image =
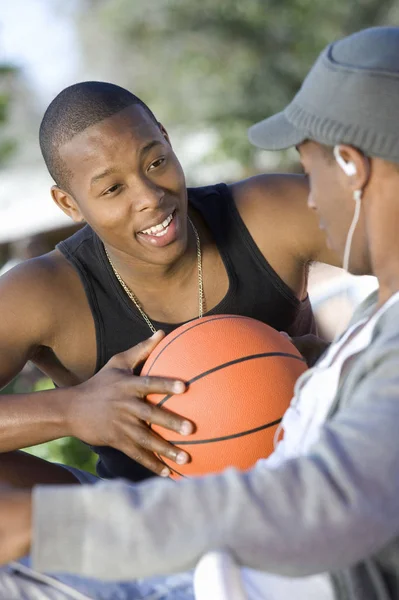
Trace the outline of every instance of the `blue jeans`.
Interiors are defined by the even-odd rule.
[[[0,599],[5,600],[194,600],[194,595],[192,581],[192,572],[125,582],[108,582],[69,575],[58,575],[49,577],[33,571],[27,565],[29,561],[22,561],[21,565],[14,563],[0,569]]]

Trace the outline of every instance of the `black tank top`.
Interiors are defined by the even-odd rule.
[[[315,324],[309,300],[299,301],[291,290],[281,279],[267,262],[256,245],[237,210],[229,188],[223,183],[218,185],[188,189],[188,199],[190,204],[201,213],[218,248],[229,278],[229,288],[221,302],[205,314],[235,314],[255,318],[279,330],[288,332],[293,337],[315,332]],[[96,373],[112,356],[135,345],[151,335],[148,326],[117,280],[107,259],[102,242],[88,225],[56,246],[77,270],[84,286],[95,324],[97,347]],[[105,447],[92,448],[99,456],[97,471],[100,477],[108,478],[121,477],[135,481],[151,477],[152,473],[116,449]],[[182,324],[169,324],[153,321],[154,326],[169,333]]]

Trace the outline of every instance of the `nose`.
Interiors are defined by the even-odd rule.
[[[307,201],[307,205],[309,209],[316,210],[316,205],[313,200],[313,197],[311,192],[310,191],[308,197]]]
[[[161,206],[165,195],[164,190],[155,184],[155,183],[144,176],[137,179],[132,189],[132,203],[136,211],[141,212],[147,210],[153,210]]]

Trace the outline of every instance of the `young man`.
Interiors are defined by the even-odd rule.
[[[134,486],[121,483],[88,486],[38,487],[33,496],[34,552],[37,568],[125,578],[180,571],[192,567],[206,552],[220,548],[230,551],[240,564],[278,575],[243,570],[243,580],[248,582],[248,598],[284,599],[395,600],[399,597],[399,442],[397,432],[399,420],[399,238],[397,233],[399,220],[399,28],[382,27],[364,30],[332,44],[321,54],[292,103],[283,112],[253,127],[249,134],[253,142],[271,150],[296,145],[310,182],[309,206],[317,213],[320,225],[350,273],[377,275],[380,290],[359,309],[346,333],[330,347],[318,364],[300,379],[292,405],[283,418],[285,437],[269,460],[246,474],[230,470],[220,475],[176,482],[157,480]],[[19,502],[20,520],[7,530],[10,551],[3,560],[22,554],[30,547],[31,493],[21,492],[2,497],[5,503]],[[289,578],[302,577],[296,590]]]
[[[166,476],[170,473],[154,452],[181,463],[188,460],[188,454],[152,434],[146,423],[155,423],[176,431],[190,433],[193,425],[181,415],[174,415],[145,402],[148,392],[179,393],[185,390],[183,382],[136,376],[139,365],[160,340],[159,328],[168,333],[180,324],[204,314],[229,313],[251,316],[298,337],[313,331],[313,319],[306,293],[308,266],[311,261],[335,262],[335,257],[326,248],[324,235],[318,228],[316,218],[306,207],[307,181],[303,176],[260,176],[228,186],[224,184],[187,190],[182,170],[166,132],[148,107],[130,92],[108,83],[84,82],[63,90],[48,107],[40,128],[41,151],[55,183],[51,193],[57,205],[76,222],[87,222],[87,226],[48,254],[25,263],[7,273],[0,281],[0,385],[6,385],[30,359],[57,384],[58,390],[0,397],[0,452],[7,452],[71,434],[94,447],[100,456],[97,473],[104,478],[121,477],[137,480],[156,474]],[[10,470],[17,473],[18,456]],[[65,471],[65,482],[72,477]]]

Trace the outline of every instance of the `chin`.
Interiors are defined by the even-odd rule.
[[[370,268],[366,268],[365,266],[355,265],[350,265],[350,268],[348,272],[352,275],[356,276],[360,276],[369,275],[367,276],[373,275],[373,274]]]
[[[187,245],[184,240],[178,240],[174,241],[171,245],[161,249],[162,255],[159,260],[159,264],[167,265],[171,265],[175,263],[181,259],[184,255],[186,251]]]
[[[351,275],[356,276],[361,276],[365,274],[361,269],[351,267],[347,272]]]

